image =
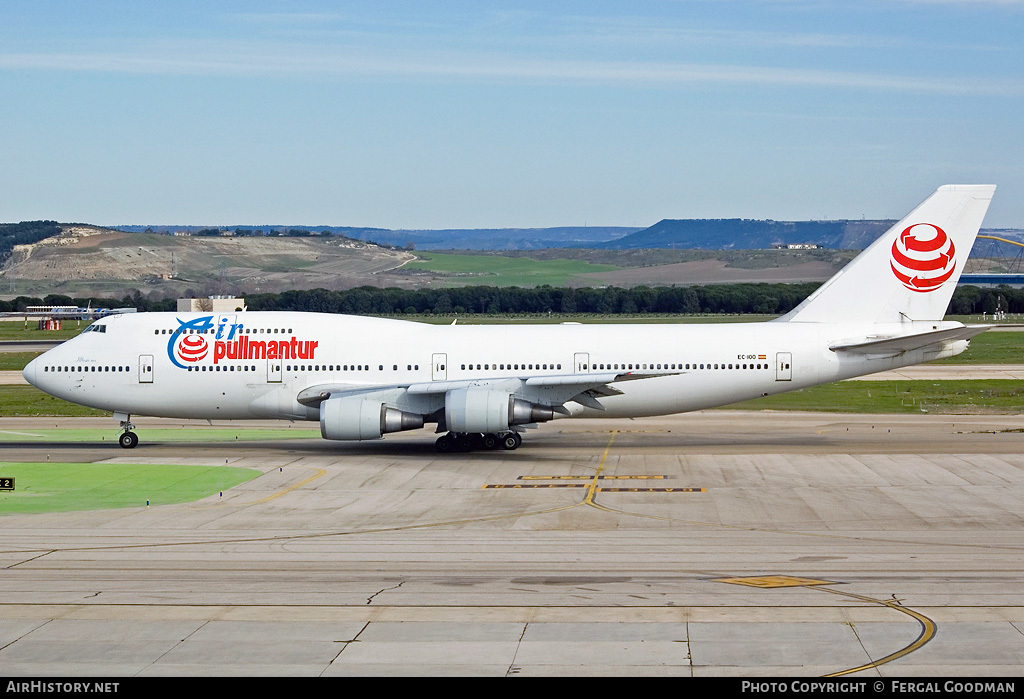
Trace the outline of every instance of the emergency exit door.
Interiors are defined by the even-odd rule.
[[[436,353],[432,355],[432,380],[446,380],[447,376],[447,355],[444,353]]]
[[[282,382],[282,365],[280,359],[267,359],[267,383],[278,383]]]
[[[153,383],[153,355],[139,355],[138,377],[139,383]]]
[[[777,381],[792,381],[792,354],[788,352],[779,352],[777,355]]]
[[[586,373],[590,371],[589,353],[575,353],[574,357],[575,373]]]

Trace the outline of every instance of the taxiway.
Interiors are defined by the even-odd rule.
[[[398,434],[377,442],[350,444],[301,439],[242,443],[207,441],[164,443],[147,439],[147,427],[181,422],[138,419],[140,447],[128,453],[111,444],[0,442],[0,461],[233,464],[262,470],[263,475],[230,491],[188,504],[85,512],[0,516],[0,667],[11,676],[260,675],[705,675],[1016,676],[1024,670],[1024,422],[1021,416],[863,415],[713,411],[633,421],[556,421],[528,433],[520,450],[438,455],[429,431]],[[55,419],[7,418],[4,430],[52,427]],[[113,426],[107,419],[61,418],[62,426]]]

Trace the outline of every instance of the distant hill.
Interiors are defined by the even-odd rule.
[[[436,278],[428,273],[417,275],[402,272],[402,267],[416,258],[413,254],[341,236],[262,236],[248,235],[180,236],[129,232],[79,224],[55,226],[56,234],[33,243],[20,243],[0,264],[0,284],[5,292],[41,296],[55,292],[72,296],[122,297],[127,289],[158,297],[219,294],[240,294],[312,288],[342,289],[359,286],[410,287]]]
[[[28,222],[0,224],[0,263],[9,258],[15,245],[23,245],[35,243],[47,238],[60,234],[61,228],[59,224],[53,221],[28,221]]]
[[[532,250],[556,247],[594,247],[598,244],[617,239],[640,230],[638,227],[596,227],[510,228],[476,229],[408,230],[377,231],[366,234],[365,240],[402,247],[411,242],[420,250],[462,249],[469,250]]]
[[[400,248],[410,246],[420,250],[530,250],[557,247],[591,247],[590,243],[599,243],[613,240],[638,231],[641,227],[585,227],[454,229],[390,229],[366,227],[283,225],[239,226],[221,226],[219,230],[232,231],[257,232],[261,235],[285,235],[290,231],[326,232],[368,242]],[[187,226],[167,225],[121,225],[115,229],[128,232],[150,232],[161,233],[184,232],[195,234],[211,227],[196,225]]]
[[[654,248],[689,249],[767,249],[780,244],[815,244],[822,247],[836,249],[859,249],[865,247],[895,222],[886,220],[858,221],[784,221],[737,219],[687,219],[679,220],[665,219],[648,228],[612,241],[607,241],[597,246],[603,249],[635,249]]]
[[[618,250],[663,249],[718,250],[761,250],[787,244],[813,244],[829,249],[862,250],[896,222],[889,220],[786,221],[742,219],[665,219],[647,228],[603,226],[527,228],[453,229],[390,229],[369,227],[281,225],[207,227],[203,226],[130,225],[115,227],[120,231],[161,233],[188,232],[194,235],[208,235],[218,230],[248,236],[292,236],[303,233],[344,237],[391,247],[430,251],[446,250],[525,251],[559,248]],[[1024,229],[982,229],[981,233],[1024,241]]]

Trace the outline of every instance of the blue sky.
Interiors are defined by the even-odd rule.
[[[329,2],[325,0],[168,2],[3,0],[0,17],[0,222],[43,218],[94,223],[355,225],[400,228],[650,225],[663,218],[724,217],[795,219],[900,217],[942,183],[999,184],[986,227],[1024,227],[1024,2],[1012,0],[818,0],[589,2]]]

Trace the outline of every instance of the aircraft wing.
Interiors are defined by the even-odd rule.
[[[871,337],[858,340],[845,340],[830,345],[829,349],[835,352],[846,352],[858,354],[871,354],[898,353],[922,348],[939,343],[967,339],[991,329],[995,325],[973,325],[964,327],[932,331],[889,337]]]
[[[534,400],[555,408],[557,412],[569,412],[559,408],[566,402],[575,401],[587,407],[604,410],[597,398],[622,394],[612,384],[625,381],[639,380],[683,373],[679,371],[655,371],[604,372],[598,373],[524,377],[497,377],[493,378],[421,382],[402,384],[368,386],[348,383],[327,383],[314,385],[301,390],[295,399],[300,403],[309,406],[316,405],[329,398],[387,391],[402,390],[410,395],[443,395],[449,391],[472,387],[488,386]]]

